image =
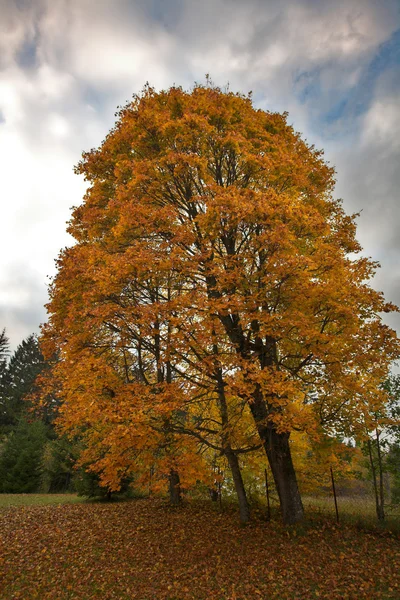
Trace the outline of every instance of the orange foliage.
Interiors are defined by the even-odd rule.
[[[356,258],[360,248],[355,238],[355,216],[346,216],[339,201],[333,200],[334,171],[322,159],[322,153],[307,145],[286,122],[286,116],[254,109],[249,98],[199,86],[189,94],[176,87],[159,93],[148,87],[119,113],[119,120],[99,149],[85,153],[77,169],[90,183],[83,204],[75,209],[68,229],[77,244],[61,253],[49,303],[49,321],[43,330],[42,344],[46,354],[60,353],[55,375],[62,385],[63,403],[59,414],[62,429],[85,437],[87,456],[97,464],[106,484],[117,490],[120,472],[156,462],[161,474],[176,466],[188,485],[199,477],[207,479],[211,467],[205,448],[243,452],[255,446],[265,428],[278,434],[300,430],[317,439],[319,430],[351,432],[385,398],[375,392],[399,350],[395,333],[383,324],[378,314],[396,309],[367,284],[378,265],[366,258]],[[267,420],[255,418],[254,401],[261,397]]]

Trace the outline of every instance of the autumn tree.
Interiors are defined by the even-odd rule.
[[[375,388],[386,377],[390,360],[399,353],[395,333],[383,324],[379,313],[395,309],[367,284],[378,265],[357,255],[361,248],[355,238],[355,217],[345,215],[340,202],[333,198],[334,170],[325,163],[321,152],[308,145],[287,123],[287,115],[256,110],[248,97],[198,85],[189,94],[178,87],[158,93],[149,87],[118,113],[118,121],[99,148],[84,154],[77,170],[90,183],[83,204],[75,209],[69,228],[77,243],[60,254],[59,271],[52,286],[48,325],[43,330],[44,347],[49,354],[59,351],[60,359],[56,374],[65,395],[61,415],[66,430],[102,422],[97,440],[118,436],[121,427],[126,427],[126,453],[151,442],[149,420],[158,423],[158,432],[170,439],[169,470],[176,470],[184,444],[178,434],[179,425],[210,440],[216,433],[207,426],[217,409],[225,452],[238,450],[245,437],[249,416],[269,461],[286,524],[302,519],[303,509],[291,455],[290,433],[303,430],[309,435],[345,429],[351,421],[383,401]],[[189,463],[182,460],[178,466],[183,470]]]

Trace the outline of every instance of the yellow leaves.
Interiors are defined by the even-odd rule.
[[[254,110],[248,98],[211,88],[195,87],[191,94],[175,88],[159,93],[148,87],[119,113],[119,121],[98,150],[86,153],[77,168],[91,183],[82,205],[75,209],[69,230],[78,243],[61,254],[49,304],[50,321],[42,333],[47,354],[59,353],[60,361],[53,371],[64,397],[61,418],[65,430],[93,429],[84,434],[91,460],[97,461],[110,481],[118,481],[119,467],[148,469],[157,448],[160,453],[159,469],[161,480],[165,473],[162,461],[168,447],[189,484],[205,467],[195,458],[207,442],[217,448],[224,436],[237,448],[253,440],[255,428],[249,411],[256,391],[261,394],[271,422],[279,432],[305,431],[315,440],[319,434],[317,418],[327,427],[337,424],[344,429],[384,403],[384,397],[373,392],[391,360],[400,352],[394,332],[383,326],[378,313],[394,308],[367,285],[377,265],[368,259],[350,259],[346,254],[357,251],[354,216],[346,216],[339,202],[332,199],[333,170],[323,162],[322,153],[306,145],[286,122],[286,116]],[[223,424],[221,405],[221,386],[227,406]],[[223,379],[217,386],[217,372]]]
[[[325,435],[320,429],[316,435],[294,431],[291,435],[291,450],[301,491],[306,494],[318,494],[323,489],[330,486],[330,467],[334,469],[335,476],[344,481],[354,480],[354,471],[359,471],[360,452],[358,448],[349,447],[335,438]]]

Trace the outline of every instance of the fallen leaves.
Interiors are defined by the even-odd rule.
[[[0,586],[2,599],[80,599],[98,598],[107,599],[223,600],[339,598],[343,599],[368,598],[397,599],[400,594],[400,543],[394,536],[375,535],[348,527],[315,526],[307,532],[288,538],[285,529],[275,522],[255,521],[245,528],[239,528],[234,513],[226,512],[223,517],[211,507],[192,504],[171,512],[161,500],[138,500],[115,504],[90,504],[51,506],[16,507],[0,511],[1,540],[0,563]]]

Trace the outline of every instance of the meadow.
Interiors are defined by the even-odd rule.
[[[339,599],[396,599],[400,597],[400,537],[389,527],[378,529],[351,522],[336,523],[320,506],[320,510],[310,509],[310,498],[306,501],[308,520],[295,527],[284,527],[274,513],[271,521],[267,522],[263,510],[254,511],[252,522],[244,528],[239,525],[236,508],[227,504],[221,510],[210,502],[191,501],[173,509],[162,499],[141,499],[122,502],[86,502],[73,495],[2,495],[0,499],[0,581],[1,599],[80,599],[197,600],[310,599],[314,598]]]
[[[0,494],[0,509],[12,507],[25,506],[40,506],[86,502],[83,498],[75,494]]]
[[[354,525],[363,529],[376,530],[387,530],[400,534],[400,505],[387,505],[385,508],[386,517],[384,523],[379,523],[377,519],[375,501],[373,497],[369,496],[339,496],[337,500],[338,505],[339,521],[343,523]],[[318,517],[336,520],[336,516],[333,497],[325,496],[304,496],[303,502],[308,514],[313,516],[314,518]]]

